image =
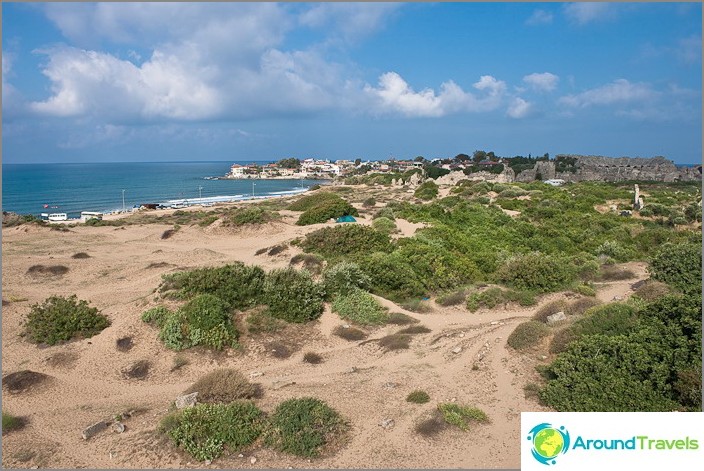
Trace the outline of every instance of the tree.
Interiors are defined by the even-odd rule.
[[[461,162],[466,162],[472,159],[466,154],[461,153],[456,156],[455,155],[455,160]]]
[[[354,162],[355,166],[359,166],[361,164],[361,160],[360,158],[356,158]]]
[[[282,159],[277,162],[278,166],[283,168],[292,169],[296,169],[300,167],[300,160],[296,158],[285,158],[287,159]]]
[[[486,159],[487,155],[488,154],[484,151],[476,150],[473,154],[473,161],[477,163]]]
[[[416,157],[415,157],[414,161],[417,162],[424,162],[426,159],[422,156],[418,156]]]
[[[486,154],[486,155],[489,160],[494,161],[498,161],[498,157],[495,155],[493,151],[491,151]]]

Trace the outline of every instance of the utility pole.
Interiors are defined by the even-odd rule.
[[[252,195],[253,199],[255,195],[255,184],[256,183],[252,182]]]
[[[199,186],[199,198],[202,199],[202,186]]]
[[[123,210],[123,214],[126,210],[125,205],[125,189],[122,189],[122,196]]]

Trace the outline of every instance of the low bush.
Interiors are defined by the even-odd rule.
[[[344,261],[326,269],[323,275],[323,283],[325,288],[326,296],[331,299],[334,295],[346,295],[357,289],[361,289],[365,290],[370,288],[371,280],[361,269],[358,264],[350,262]]]
[[[535,321],[529,321],[518,325],[514,331],[509,336],[507,340],[508,345],[517,350],[525,349],[536,345],[540,343],[540,341],[550,333],[550,328],[545,325],[544,323]]]
[[[426,181],[419,186],[415,191],[414,196],[422,200],[431,200],[437,197],[439,191],[439,187],[435,182],[431,181]]]
[[[20,430],[25,427],[26,423],[26,419],[12,415],[3,411],[2,414],[2,434],[4,435],[10,432]]]
[[[371,290],[373,293],[392,300],[397,301],[414,297],[419,297],[424,294],[425,290],[418,277],[409,263],[400,256],[396,254],[374,253],[359,260],[359,264],[362,269],[369,277],[371,281]]]
[[[569,303],[565,308],[565,313],[569,316],[579,316],[583,315],[586,311],[592,308],[601,304],[602,303],[598,299],[585,297],[586,298],[580,298]]]
[[[218,369],[207,374],[199,379],[184,392],[187,394],[198,392],[197,401],[203,403],[230,403],[240,399],[250,399],[260,397],[262,392],[260,386],[249,382],[248,380],[242,373],[235,369],[227,368],[229,369]]]
[[[328,258],[338,257],[351,254],[377,252],[390,252],[393,247],[388,235],[377,231],[370,227],[356,224],[344,224],[319,229],[308,234],[301,245],[304,251],[317,253]]]
[[[386,218],[392,221],[396,220],[395,219],[395,215],[393,209],[389,207],[384,207],[375,213],[373,217],[374,220],[380,218]]]
[[[84,259],[91,258],[89,254],[85,252],[80,252],[73,254],[71,258],[76,259]]]
[[[350,215],[353,216],[358,216],[358,211],[349,203],[342,199],[335,201],[328,201],[315,206],[307,210],[301,215],[296,223],[297,225],[302,226],[327,222],[328,220]]]
[[[596,278],[600,281],[618,281],[623,280],[632,279],[636,277],[635,273],[631,270],[626,269],[617,267],[612,265],[605,265],[601,267],[599,274]]]
[[[376,200],[374,197],[370,197],[366,199],[365,199],[362,204],[365,208],[370,208],[375,206],[376,204]]]
[[[417,404],[423,404],[429,402],[430,398],[427,392],[420,390],[416,390],[410,393],[407,396],[405,401]]]
[[[556,331],[553,336],[550,342],[549,348],[549,352],[554,354],[558,354],[564,352],[568,349],[570,343],[576,340],[579,336],[578,332],[571,326],[569,326]]]
[[[322,401],[315,398],[305,397],[285,401],[277,406],[270,420],[270,428],[265,438],[265,443],[277,450],[299,456],[306,457],[315,457],[322,454],[326,446],[341,441],[342,437],[347,431],[349,427],[339,413]]]
[[[160,291],[165,292],[175,290],[178,298],[187,299],[200,294],[208,294],[215,295],[231,305],[234,309],[242,309],[254,306],[259,303],[265,277],[264,270],[257,266],[248,266],[240,262],[235,262],[224,266],[215,268],[203,268],[190,271],[164,275]]]
[[[40,265],[33,265],[27,270],[27,274],[31,276],[34,275],[39,275],[60,276],[65,274],[69,272],[69,268],[63,265],[54,265],[50,266]]]
[[[259,225],[268,223],[278,218],[278,213],[274,213],[257,207],[247,207],[243,208],[236,208],[225,213],[223,220],[223,225],[228,226],[237,227],[247,225]]]
[[[428,333],[432,332],[432,330],[424,326],[420,325],[413,325],[400,330],[396,333],[401,334],[409,334],[411,335]]]
[[[696,293],[701,292],[702,268],[702,247],[698,244],[666,244],[658,251],[651,261],[649,269],[654,280],[660,281],[668,284],[685,293]]]
[[[6,389],[9,393],[15,394],[23,392],[40,385],[50,380],[52,377],[43,373],[41,373],[29,370],[21,370],[5,375],[2,379],[2,387]]]
[[[147,360],[139,360],[134,362],[127,367],[122,370],[122,373],[125,378],[132,379],[136,379],[140,380],[144,379],[148,376],[151,366],[151,362]]]
[[[200,345],[219,350],[229,346],[237,346],[237,339],[239,335],[232,322],[229,304],[214,295],[204,294],[195,297],[180,309],[170,315],[162,325],[159,335],[166,347],[177,351]]]
[[[303,361],[307,363],[314,364],[319,364],[323,362],[324,361],[323,357],[319,354],[312,352],[306,352],[303,357]]]
[[[317,255],[313,254],[304,254],[298,254],[292,257],[289,263],[292,266],[298,265],[300,264],[302,268],[310,272],[311,274],[318,275],[323,271],[324,262],[323,258]]]
[[[385,349],[386,351],[390,351],[404,349],[408,349],[410,346],[411,336],[407,334],[400,334],[396,333],[383,337],[378,341],[379,345]]]
[[[484,423],[489,422],[488,416],[481,410],[477,408],[462,405],[455,403],[442,403],[438,405],[438,409],[442,415],[443,418],[448,424],[456,426],[462,430],[467,431],[472,423]]]
[[[317,193],[304,196],[290,205],[288,209],[292,211],[306,211],[323,203],[334,201],[344,201],[338,194],[327,191]]]
[[[381,217],[374,219],[372,223],[372,227],[376,230],[385,234],[393,234],[398,230],[396,225],[394,221],[388,218],[384,217]]]
[[[150,309],[142,313],[141,318],[143,322],[153,325],[159,328],[163,327],[164,324],[170,315],[172,315],[172,311],[166,307],[161,305]]]
[[[339,295],[332,301],[332,311],[336,313],[342,318],[360,325],[381,325],[386,323],[388,318],[387,310],[371,295],[365,291],[358,289],[353,289],[349,294],[343,295]]]
[[[470,312],[474,312],[481,308],[492,309],[501,303],[505,302],[502,289],[497,287],[493,287],[484,291],[472,294],[468,297],[466,307]]]
[[[346,328],[342,326],[338,326],[333,329],[332,333],[337,336],[346,340],[350,341],[354,341],[363,340],[367,338],[367,334],[363,331],[359,329],[351,327]]]
[[[592,286],[585,284],[581,284],[576,286],[573,290],[575,292],[584,296],[589,296],[593,297],[596,296],[596,291]]]
[[[648,280],[640,286],[634,291],[633,296],[636,296],[648,302],[654,301],[668,294],[672,294],[672,289],[667,284],[653,280]]]
[[[427,301],[420,299],[409,299],[404,301],[399,304],[403,309],[413,312],[418,313],[427,313],[432,312],[433,308]]]
[[[533,320],[544,323],[546,323],[548,317],[561,311],[565,312],[567,303],[563,300],[557,300],[548,303],[543,306],[539,309],[536,312],[533,316]]]
[[[69,297],[53,296],[48,298],[41,304],[32,305],[24,323],[24,332],[30,340],[36,343],[43,343],[52,345],[78,338],[88,338],[97,334],[110,325],[109,319],[96,308],[90,307],[86,301],[78,299],[73,295]]]
[[[323,311],[324,290],[319,284],[315,283],[308,272],[300,272],[292,268],[272,270],[267,276],[263,288],[263,300],[268,306],[270,315],[288,322],[303,323],[319,318]]]
[[[421,321],[405,314],[397,312],[395,312],[388,315],[387,324],[400,325],[406,325],[418,323]]]
[[[467,293],[464,289],[444,294],[437,297],[435,302],[439,305],[444,307],[457,305],[464,304],[467,297]]]
[[[265,427],[265,418],[263,412],[252,403],[248,401],[238,401],[228,404],[198,404],[174,414],[162,422],[162,428],[177,446],[185,450],[195,459],[200,461],[216,459],[227,449],[234,454],[252,443],[261,435]]]
[[[268,311],[264,309],[258,309],[247,316],[246,320],[247,330],[249,334],[270,333],[276,332],[282,330],[286,325],[285,321],[272,317]]]
[[[574,267],[567,262],[544,254],[534,253],[515,257],[506,262],[496,273],[497,278],[504,283],[519,289],[541,292],[554,291],[566,287],[574,280],[575,274]]]

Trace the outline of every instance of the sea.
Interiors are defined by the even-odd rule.
[[[147,203],[169,205],[181,203],[187,205],[245,200],[255,198],[266,198],[301,193],[322,181],[294,179],[280,180],[247,179],[241,180],[220,180],[212,178],[225,176],[233,163],[248,164],[252,162],[213,161],[207,162],[71,163],[51,164],[2,164],[2,211],[36,215],[55,212],[67,213],[69,218],[77,218],[83,210],[107,213],[122,211],[124,194],[124,208],[128,210]]]

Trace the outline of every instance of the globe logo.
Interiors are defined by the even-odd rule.
[[[527,439],[532,442],[532,456],[539,462],[546,465],[556,464],[556,459],[558,455],[566,453],[569,449],[570,441],[570,437],[564,426],[555,429],[550,423],[541,423],[530,430],[529,435]]]

